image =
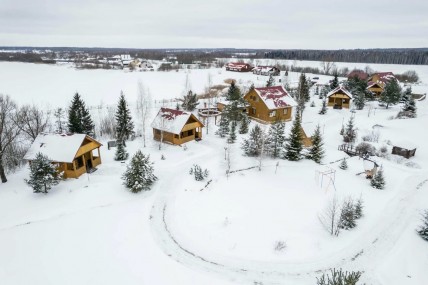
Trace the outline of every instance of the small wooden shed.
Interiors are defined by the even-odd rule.
[[[333,106],[334,109],[340,109],[345,108],[349,109],[350,107],[350,102],[352,99],[353,95],[347,90],[342,86],[338,86],[327,94],[328,101],[327,105],[329,106]]]
[[[38,135],[24,157],[30,164],[32,160],[34,160],[37,154],[41,153],[49,158],[52,162],[58,164],[58,170],[64,172],[64,178],[77,178],[84,173],[92,171],[97,165],[101,164],[100,148],[102,144],[86,134],[47,134],[43,133]]]
[[[411,157],[415,156],[416,149],[417,147],[412,142],[402,141],[393,144],[392,153],[393,154],[399,155],[404,157],[408,159]]]
[[[154,140],[161,140],[165,142],[169,142],[173,144],[178,145],[194,140],[198,140],[202,139],[202,128],[204,127],[203,123],[196,118],[192,113],[173,109],[167,108],[162,107],[153,121],[151,125],[153,129]]]

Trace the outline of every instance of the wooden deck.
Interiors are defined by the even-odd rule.
[[[343,151],[349,155],[352,156],[359,156],[361,157],[365,154],[361,151],[356,149],[353,145],[347,144],[343,144],[338,146],[338,150]]]

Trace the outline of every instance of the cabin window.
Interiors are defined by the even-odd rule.
[[[253,107],[252,107],[251,111],[252,109],[252,114],[255,115],[256,113],[256,109],[257,108]]]
[[[187,136],[192,136],[194,134],[193,130],[189,130],[188,132],[187,130]]]
[[[177,133],[176,135],[175,133],[174,138],[179,139],[179,135]]]
[[[161,133],[161,131],[157,129],[155,129],[155,133],[156,135],[160,135]]]
[[[288,108],[284,108],[283,110],[283,114],[286,115],[288,114]]]
[[[73,170],[73,163],[67,163],[66,166],[67,170]]]
[[[275,117],[276,115],[276,110],[272,111],[269,112],[269,117]]]

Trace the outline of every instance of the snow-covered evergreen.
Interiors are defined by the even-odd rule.
[[[425,240],[428,241],[428,210],[426,210],[423,215],[422,219],[422,223],[423,223],[417,230],[418,234]]]
[[[350,116],[345,131],[344,129],[343,138],[344,142],[346,142],[351,143],[355,141],[356,137],[356,132],[354,124],[354,117],[352,116]]]
[[[385,185],[384,174],[383,176],[383,171],[381,168],[374,176],[371,180],[371,185],[373,188],[380,189],[384,189]]]
[[[195,164],[194,164],[190,170],[189,173],[190,175],[194,175],[195,180],[197,181],[201,181],[208,177],[209,176],[209,172],[207,169],[203,170],[202,169],[199,165]]]
[[[94,125],[90,115],[89,111],[86,107],[84,102],[78,93],[75,93],[70,107],[68,111],[68,128],[69,132],[74,133],[89,134],[93,134],[94,129]]]
[[[199,103],[198,104],[198,99],[196,93],[193,93],[190,89],[187,94],[183,96],[183,99],[181,99],[182,103],[182,108],[187,111],[192,111],[196,108]]]
[[[33,193],[46,193],[53,187],[51,186],[57,185],[60,181],[62,177],[62,173],[58,173],[57,164],[54,164],[48,159],[49,158],[41,153],[38,153],[33,161],[31,161],[30,168],[30,178],[25,180],[28,185],[33,188]]]
[[[249,129],[250,118],[249,120],[248,115],[244,114],[243,113],[243,117],[240,123],[239,134],[244,134],[248,133]]]
[[[348,168],[347,160],[344,158],[343,158],[339,166],[340,169],[345,170]]]
[[[153,164],[150,160],[149,155],[145,156],[139,149],[134,155],[131,160],[131,161],[122,177],[125,186],[130,189],[133,193],[137,193],[141,191],[145,191],[150,190],[151,185],[158,179],[153,173],[154,171]]]
[[[229,127],[229,121],[227,117],[228,116],[222,115],[220,119],[219,126],[218,130],[216,131],[216,135],[218,135],[223,138],[227,136],[228,135],[230,130]]]
[[[126,141],[127,140],[134,134],[134,124],[132,120],[131,114],[123,92],[121,92],[116,113],[116,135],[118,140]]]
[[[323,137],[322,137],[319,124],[317,126],[313,134],[311,137],[312,145],[309,151],[308,158],[315,161],[316,163],[320,163],[324,156]]]
[[[125,144],[123,141],[119,140],[118,142],[117,140],[117,146],[115,154],[115,158],[113,158],[117,161],[122,161],[126,160],[129,156],[128,152],[126,150]]]
[[[326,99],[324,98],[322,102],[322,106],[319,112],[320,115],[323,115],[327,113],[327,108]]]
[[[274,77],[271,73],[269,76],[269,78],[266,84],[266,87],[271,87],[276,85],[276,82]]]
[[[233,143],[235,142],[237,137],[236,136],[236,128],[237,124],[234,120],[231,124],[231,126],[229,134],[228,139],[227,138],[228,143]]]
[[[276,158],[282,156],[282,152],[285,140],[285,123],[281,121],[276,121],[271,125],[267,134],[264,151],[274,158]]]
[[[259,125],[255,125],[251,130],[248,138],[243,140],[242,148],[246,156],[258,156],[262,153],[263,146],[265,139],[265,135],[263,131],[260,127]]]
[[[380,96],[379,101],[385,104],[387,109],[390,105],[394,105],[398,103],[400,101],[401,97],[401,88],[397,80],[393,79],[390,79],[386,84],[383,91]]]
[[[301,153],[303,148],[302,135],[302,131],[299,112],[297,113],[287,142],[286,142],[284,150],[284,158],[291,161],[296,161],[301,159]]]

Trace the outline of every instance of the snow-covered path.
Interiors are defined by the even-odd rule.
[[[399,166],[407,173],[396,186],[398,193],[376,219],[375,226],[368,231],[359,233],[358,241],[344,249],[343,248],[326,256],[303,262],[268,262],[252,261],[235,258],[223,258],[219,259],[211,256],[204,256],[191,248],[182,246],[168,225],[174,220],[174,201],[181,176],[173,176],[174,170],[182,168],[189,169],[193,161],[204,161],[213,157],[208,147],[206,150],[167,170],[165,176],[176,177],[170,180],[163,180],[158,186],[151,213],[151,220],[152,232],[158,244],[162,247],[166,254],[180,263],[195,269],[220,275],[228,279],[243,282],[261,282],[253,284],[290,284],[307,284],[326,269],[342,267],[347,269],[364,271],[363,281],[369,284],[384,284],[379,279],[376,271],[378,267],[400,238],[404,232],[412,229],[408,229],[410,219],[418,214],[415,207],[411,207],[420,197],[424,191],[428,191],[428,173],[424,170],[413,170]]]

